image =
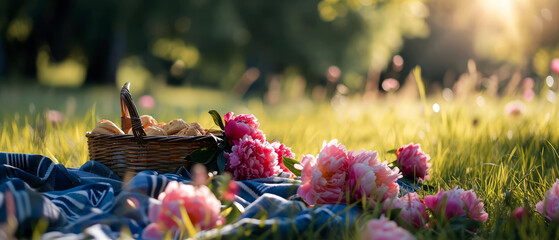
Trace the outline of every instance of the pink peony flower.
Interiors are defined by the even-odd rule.
[[[463,191],[461,194],[462,200],[464,204],[467,211],[469,217],[472,219],[479,221],[486,222],[488,217],[488,215],[483,209],[484,204],[483,203],[480,198],[479,200],[473,190],[469,190],[467,191]]]
[[[377,160],[378,155],[376,151],[368,151],[362,150],[361,152],[353,151],[349,152],[348,156],[349,160],[349,173],[348,182],[350,187],[350,191],[354,200],[359,200],[364,197],[373,201],[373,205],[378,200],[382,201],[388,198],[397,197],[399,190],[399,186],[396,182],[397,179],[402,177],[399,173],[399,168],[390,169],[385,161],[382,163]]]
[[[369,220],[366,224],[366,228],[362,234],[362,239],[373,240],[392,240],[396,239],[403,240],[407,240],[416,239],[411,233],[404,229],[400,227],[398,227],[396,223],[385,218],[384,214],[380,219],[375,219]]]
[[[528,102],[532,101],[535,95],[534,91],[531,89],[527,89],[525,90],[524,91],[523,96],[524,100]]]
[[[234,180],[248,180],[258,178],[270,177],[280,172],[278,164],[277,155],[272,146],[267,141],[259,139],[253,139],[250,135],[246,135],[242,138],[234,141],[231,154],[226,152],[223,154],[227,160],[226,171],[231,172]]]
[[[258,129],[259,125],[256,118],[251,114],[244,114],[233,116],[234,112],[230,112],[225,115],[224,114],[225,128],[224,130],[226,135],[229,140],[229,144],[233,145],[235,140],[241,139],[246,135],[250,136],[254,139],[257,139],[262,141],[266,141],[265,137],[262,131]]]
[[[308,204],[331,204],[338,203],[346,199],[347,183],[348,160],[347,151],[345,147],[334,139],[328,143],[324,142],[323,146],[316,159],[311,155],[304,155],[301,161],[303,168],[301,177],[302,185],[298,188],[298,193]]]
[[[528,209],[524,207],[518,207],[513,213],[513,218],[520,222],[530,217],[530,214]]]
[[[394,198],[385,200],[383,204],[383,213],[385,213],[390,209],[401,209],[399,215],[406,223],[406,225],[409,224],[417,229],[424,227],[427,222],[428,222],[429,218],[427,214],[425,205],[423,201],[419,197],[417,193],[409,193],[400,198]]]
[[[283,157],[291,158],[295,158],[295,154],[291,151],[291,148],[287,147],[279,142],[275,142],[271,143],[271,145],[278,156],[278,162],[280,169],[284,171],[284,172],[291,173],[289,169],[284,165],[283,161]]]
[[[397,163],[401,165],[401,169],[404,176],[409,178],[413,178],[421,182],[424,180],[429,178],[428,174],[431,164],[429,161],[431,157],[425,153],[421,149],[420,144],[416,144],[410,143],[399,148],[396,152],[397,159]]]
[[[536,209],[543,215],[548,219],[552,221],[559,221],[559,179],[556,179],[555,183],[552,186],[550,190],[546,192],[544,199],[536,204]]]
[[[551,70],[554,72],[559,74],[559,58],[556,58],[552,60],[551,63]]]
[[[465,191],[462,189],[458,189],[458,185],[455,188],[445,192],[442,188],[436,195],[426,196],[424,201],[426,206],[431,209],[436,217],[446,217],[446,219],[450,219],[455,216],[464,215],[468,218],[483,222],[487,222],[488,214],[483,209],[483,204],[481,200],[477,198],[476,194],[471,190]],[[444,205],[446,201],[446,206]],[[445,212],[443,213],[443,208]]]
[[[141,97],[140,97],[138,102],[142,108],[149,109],[153,109],[155,106],[155,101],[153,97],[149,95],[145,95]]]
[[[210,190],[207,186],[194,186],[172,181],[166,187],[164,192],[160,193],[158,198],[161,202],[161,205],[152,205],[148,212],[148,216],[151,221],[159,225],[159,230],[164,231],[168,230],[173,231],[180,229],[184,224],[175,220],[178,219],[183,220],[181,213],[181,208],[184,208],[192,224],[199,229],[204,230],[215,228],[222,220],[220,215],[221,203]],[[150,234],[155,229],[149,229]]]

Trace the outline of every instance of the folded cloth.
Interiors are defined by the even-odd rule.
[[[0,152],[0,239],[8,239],[14,236],[20,238],[29,238],[35,233],[42,234],[40,239],[115,239],[126,233],[136,239],[140,239],[143,229],[150,223],[147,215],[149,206],[158,203],[156,199],[170,181],[189,182],[191,176],[186,169],[182,168],[173,173],[160,174],[154,171],[144,171],[139,173],[128,182],[124,182],[111,170],[99,162],[89,161],[79,168],[68,168],[54,162],[46,156],[38,155]],[[240,186],[235,201],[246,209],[236,222],[219,228],[198,233],[198,238],[252,238],[269,234],[283,238],[295,238],[318,237],[307,233],[317,234],[322,238],[338,238],[355,220],[361,213],[360,208],[343,204],[308,207],[302,202],[295,200],[287,200],[296,193],[300,181],[286,178],[274,177],[236,182]],[[402,194],[415,189],[400,182]],[[245,236],[246,231],[250,231],[251,235]]]

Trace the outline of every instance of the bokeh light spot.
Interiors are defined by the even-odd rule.
[[[434,105],[433,103],[432,109],[433,107],[433,111],[438,113],[440,111],[440,107],[439,104],[435,103]]]

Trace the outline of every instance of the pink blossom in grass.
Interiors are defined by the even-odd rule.
[[[406,177],[415,179],[421,182],[429,177],[428,173],[431,166],[430,160],[430,156],[421,150],[420,144],[415,144],[411,143],[401,147],[396,151],[397,159],[397,163],[400,164],[402,173]]]
[[[555,183],[552,185],[551,189],[547,191],[544,197],[544,199],[536,204],[536,209],[544,216],[548,219],[552,221],[559,221],[559,179],[556,179]]]
[[[311,155],[304,155],[301,161],[303,168],[301,178],[302,184],[298,189],[298,194],[309,204],[335,204],[346,200],[347,183],[348,161],[347,151],[344,145],[340,144],[334,139],[328,143],[324,142],[323,146],[316,159]]]
[[[148,95],[143,95],[145,96],[140,97],[138,101],[140,106],[143,108],[148,109],[153,109],[155,106],[155,100],[152,96]]]
[[[220,215],[221,203],[210,190],[207,186],[196,186],[180,183],[176,181],[172,181],[166,187],[164,192],[161,192],[158,198],[161,202],[161,205],[156,204],[151,206],[148,212],[148,216],[151,221],[158,224],[161,231],[171,230],[172,231],[180,229],[184,224],[184,219],[181,213],[182,208],[187,214],[189,219],[194,226],[202,230],[215,228],[222,220]],[[152,231],[153,229],[148,230]]]
[[[514,117],[518,116],[523,115],[526,110],[526,108],[525,104],[520,101],[510,101],[505,107],[505,113],[510,116]]]
[[[231,172],[234,180],[248,180],[258,178],[264,178],[273,176],[275,174],[279,173],[279,169],[277,155],[274,149],[267,141],[259,139],[253,139],[250,135],[246,135],[242,138],[234,141],[231,154],[226,152],[223,154],[227,160],[226,171]]]
[[[368,200],[372,201],[373,205],[378,201],[382,201],[388,198],[392,198],[397,196],[399,191],[399,186],[396,182],[397,179],[402,177],[399,173],[399,168],[390,169],[386,162],[379,162],[377,158],[379,154],[375,151],[369,151],[363,150],[359,152],[355,151],[348,152],[349,167],[348,184],[349,182],[350,192],[354,200],[360,200],[364,197]]]
[[[400,84],[399,83],[396,79],[392,78],[388,78],[383,81],[381,85],[384,91],[389,92],[395,91],[399,88]]]
[[[208,174],[205,165],[201,164],[195,164],[193,168],[193,177],[192,181],[195,186],[203,185],[207,185],[209,180]]]
[[[535,95],[534,91],[532,90],[534,89],[525,89],[523,95],[524,100],[528,102],[532,101]]]
[[[559,58],[556,58],[552,60],[551,63],[551,70],[554,72],[559,74]]]
[[[487,221],[488,215],[483,209],[484,204],[483,203],[480,198],[479,200],[473,190],[469,190],[467,191],[462,192],[461,196],[468,214],[468,217],[475,220],[485,222]]]
[[[429,218],[426,211],[426,207],[423,200],[419,198],[418,193],[409,193],[400,198],[396,198],[386,199],[383,204],[383,213],[385,213],[391,209],[401,209],[399,215],[404,222],[405,222],[404,226],[408,224],[417,229],[424,227],[427,222],[428,222]]]
[[[227,190],[223,193],[222,198],[227,201],[234,201],[239,191],[239,185],[234,181],[229,181]]]
[[[530,214],[528,209],[524,207],[518,207],[513,213],[513,218],[519,222],[521,222],[526,219],[530,217]]]
[[[441,190],[435,195],[426,196],[424,201],[426,206],[431,209],[436,217],[445,217],[446,219],[450,219],[456,216],[464,215],[468,218],[478,221],[487,222],[488,214],[483,209],[483,204],[481,200],[477,198],[476,194],[471,190],[466,191],[458,188],[458,186],[453,189],[447,191]]]
[[[272,143],[271,144],[271,145],[274,149],[276,153],[278,156],[278,162],[280,169],[284,171],[284,172],[291,173],[291,171],[284,165],[283,161],[283,157],[291,158],[295,158],[295,154],[290,150],[292,149],[288,147],[281,143],[277,141]]]
[[[409,240],[416,239],[411,233],[404,229],[400,227],[394,222],[389,220],[383,215],[378,219],[373,219],[368,221],[365,226],[365,230],[363,231],[361,239],[372,240],[393,240],[397,239],[402,240]]]
[[[233,146],[234,141],[242,138],[247,135],[255,139],[266,141],[264,133],[258,129],[259,125],[255,116],[250,114],[233,115],[233,112],[230,112],[223,116],[225,123],[225,128],[224,130],[226,135],[229,140],[229,144]]]
[[[61,124],[63,123],[65,119],[64,114],[61,113],[61,112],[54,110],[48,110],[45,115],[46,117],[47,122],[51,123],[52,124]]]
[[[533,89],[533,88],[535,84],[534,80],[532,78],[528,77],[526,78],[525,78],[522,85],[524,89]]]

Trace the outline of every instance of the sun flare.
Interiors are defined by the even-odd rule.
[[[513,13],[513,4],[512,0],[480,0],[480,2],[483,7],[486,11],[490,12],[493,17],[496,18],[503,20],[508,20],[512,17]]]

